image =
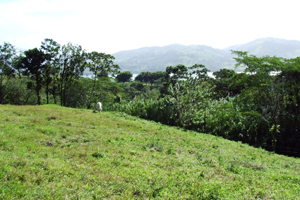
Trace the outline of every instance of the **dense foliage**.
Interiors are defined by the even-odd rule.
[[[155,81],[156,81],[164,77],[165,76],[165,72],[161,71],[153,72],[146,71],[148,72],[142,72],[135,77],[135,80],[138,81],[146,83],[150,83],[151,85],[155,83]]]
[[[124,71],[124,72],[119,73],[116,78],[118,81],[119,82],[129,82],[131,79],[133,75],[132,73],[128,71]]]
[[[62,46],[51,39],[45,39],[42,43],[40,49],[36,48],[17,54],[14,46],[6,42],[0,46],[0,56],[1,60],[0,71],[1,78],[0,93],[0,99],[2,104],[33,104],[56,103],[60,102],[61,106],[76,107],[85,107],[92,108],[91,103],[100,100],[104,102],[113,100],[122,89],[113,80],[107,77],[113,77],[119,73],[120,67],[113,63],[114,57],[108,54],[95,52],[88,53],[79,45],[74,45],[70,43]],[[89,79],[84,79],[82,76],[85,69],[89,69],[94,75],[93,80]],[[28,101],[27,94],[35,90],[37,101]],[[15,86],[22,83],[27,87],[24,91]],[[14,81],[10,80],[14,77]]]
[[[119,73],[120,67],[113,63],[114,57],[108,54],[94,52],[88,53],[79,45],[68,44],[62,46],[50,39],[45,39],[40,49],[35,48],[18,54],[12,45],[5,43],[1,46],[1,76],[0,99],[2,104],[39,104],[52,103],[70,107],[95,109],[95,102],[102,101],[104,111],[119,111],[157,122],[221,136],[228,139],[239,141],[280,153],[296,156],[300,156],[299,142],[300,138],[300,112],[299,108],[300,102],[300,57],[291,59],[265,56],[257,57],[246,52],[233,51],[237,63],[236,67],[242,66],[244,73],[237,73],[233,70],[222,69],[213,73],[215,78],[207,76],[208,70],[204,65],[198,64],[188,67],[180,64],[176,66],[167,66],[165,72],[141,72],[134,81],[130,81],[132,74],[128,72]],[[93,72],[93,78],[83,78],[82,73],[87,68]],[[112,78],[117,75],[116,79]]]
[[[221,136],[225,138],[244,142],[255,146],[259,146],[280,153],[296,156],[300,156],[299,142],[300,140],[299,125],[299,86],[298,80],[300,71],[300,58],[288,59],[267,56],[260,58],[250,55],[245,52],[234,51],[238,68],[241,64],[245,69],[244,73],[238,74],[231,70],[224,69],[214,73],[215,79],[207,77],[207,69],[201,65],[196,65],[190,68],[188,73],[187,68],[181,65],[174,67],[171,66],[166,68],[166,76],[164,80],[164,85],[161,89],[163,97],[157,100],[143,99],[135,99],[127,104],[112,105],[109,109],[121,111],[148,119],[171,125],[181,126],[186,128]]]

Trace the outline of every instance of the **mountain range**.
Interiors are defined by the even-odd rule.
[[[145,71],[165,71],[166,67],[171,66],[175,66],[179,64],[182,64],[188,67],[197,64],[204,64],[211,72],[217,71],[223,68],[233,69],[236,63],[233,58],[234,56],[231,52],[231,50],[246,51],[253,55],[261,57],[267,55],[288,58],[294,58],[300,56],[300,41],[294,40],[287,40],[267,37],[269,38],[260,38],[245,44],[235,45],[222,49],[218,49],[203,45],[191,45],[187,46],[179,44],[174,44],[160,47],[156,46],[151,47],[147,47],[131,50],[122,51],[112,54],[115,58],[114,63],[119,65],[121,67],[121,71],[129,71],[132,73],[139,73]]]

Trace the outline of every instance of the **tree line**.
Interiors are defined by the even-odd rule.
[[[119,111],[169,125],[179,126],[191,130],[217,135],[231,140],[240,141],[275,152],[295,156],[300,156],[300,129],[299,124],[300,86],[299,82],[300,74],[300,57],[289,59],[267,56],[259,57],[240,51],[232,51],[237,62],[236,67],[244,67],[244,73],[237,73],[233,70],[223,69],[213,72],[215,79],[208,76],[209,71],[204,65],[198,64],[189,67],[179,64],[175,66],[168,66],[165,71],[151,72],[142,72],[132,81],[132,74],[128,71],[120,72],[120,67],[114,63],[114,57],[108,54],[95,52],[88,53],[79,45],[67,44],[62,46],[51,39],[46,39],[41,43],[41,47],[18,53],[13,45],[6,43],[0,46],[1,53],[0,78],[0,104],[13,104],[24,105],[29,104],[38,105],[52,103],[70,107],[94,109],[97,101],[102,101],[104,111]],[[82,77],[83,73],[88,68],[93,74],[92,78]]]
[[[56,104],[58,94],[60,98],[60,104],[67,107],[69,98],[67,94],[74,84],[82,75],[85,69],[92,71],[95,77],[100,76],[116,75],[119,71],[120,67],[114,64],[113,61],[114,57],[111,55],[103,53],[93,52],[88,53],[79,45],[74,45],[70,43],[62,46],[52,39],[45,39],[42,43],[40,48],[33,48],[17,54],[14,46],[6,42],[0,46],[1,54],[1,69],[0,99],[1,103],[5,103],[5,98],[8,95],[5,90],[11,78],[18,76],[20,80],[24,75],[27,79],[26,83],[28,89],[34,90],[36,95],[38,105],[41,105],[41,91],[44,86],[46,97],[46,102],[49,103],[49,97],[51,94]],[[89,99],[89,105],[91,102],[91,96]],[[93,92],[92,90],[91,95],[92,97]]]
[[[231,51],[235,55],[234,59],[237,61],[236,67],[244,67],[244,73],[236,73],[234,70],[224,69],[214,72],[215,79],[208,76],[208,69],[203,65],[196,64],[190,68],[183,65],[171,66],[167,67],[164,76],[161,81],[159,96],[151,96],[147,98],[137,98],[129,102],[111,105],[110,110],[120,111],[147,119],[170,125],[179,126],[192,130],[221,136],[227,139],[244,142],[257,147],[261,147],[274,152],[295,156],[300,156],[300,150],[299,146],[300,140],[299,108],[300,102],[300,57],[289,59],[267,56],[261,57],[257,57],[241,51]]]

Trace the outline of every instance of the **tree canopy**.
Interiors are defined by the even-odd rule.
[[[128,71],[123,71],[125,72],[120,72],[116,77],[116,78],[118,81],[119,82],[129,82],[131,79],[133,75],[132,73]]]

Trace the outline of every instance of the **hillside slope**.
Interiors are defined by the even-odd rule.
[[[165,71],[166,67],[171,65],[175,66],[179,64],[183,64],[187,66],[191,66],[195,64],[202,64],[212,71],[217,71],[223,68],[233,69],[235,64],[231,50],[247,51],[251,54],[258,56],[268,55],[288,58],[292,58],[300,56],[300,41],[290,40],[286,40],[275,38],[262,38],[245,44],[236,45],[223,49],[216,49],[208,46],[200,45],[193,45],[187,46],[176,44],[160,47],[146,47],[138,49],[118,52],[114,54],[115,58],[115,63],[119,65],[122,71],[129,71],[133,73],[139,73],[143,71]]]
[[[171,127],[119,113],[108,112],[94,113],[90,110],[66,108],[52,105],[36,106],[22,106],[0,105],[0,199],[7,199],[118,199],[149,199],[154,198],[177,199],[297,199],[300,195],[300,159],[278,155],[237,142],[228,141],[219,137],[183,130],[175,127]]]

